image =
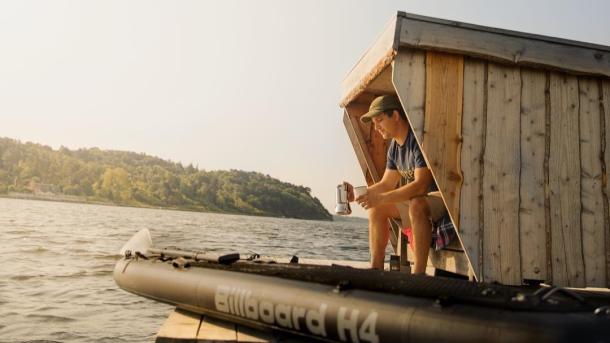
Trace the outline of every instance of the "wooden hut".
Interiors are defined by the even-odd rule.
[[[478,280],[515,285],[531,280],[572,287],[610,287],[610,220],[608,172],[610,168],[610,47],[443,20],[399,12],[388,24],[378,40],[368,49],[343,81],[341,105],[344,109],[344,123],[368,184],[379,181],[385,168],[387,144],[370,124],[363,124],[357,119],[367,111],[372,98],[382,94],[397,94],[403,106],[458,232],[460,242],[452,249],[431,254],[429,263],[438,268],[472,276]]]

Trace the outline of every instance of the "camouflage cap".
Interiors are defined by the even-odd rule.
[[[360,117],[360,119],[363,123],[367,123],[371,121],[373,117],[375,117],[385,112],[390,110],[401,109],[402,106],[397,96],[393,95],[383,95],[374,99],[369,107],[369,111]]]

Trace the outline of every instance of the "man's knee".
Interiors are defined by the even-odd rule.
[[[371,218],[378,218],[387,217],[386,211],[381,207],[373,207],[368,210],[370,219]]]
[[[373,207],[368,210],[369,212],[369,218],[373,219],[386,219],[394,217],[397,211],[394,205],[382,205],[381,206]]]
[[[424,197],[417,197],[410,200],[409,205],[409,215],[411,219],[423,217],[429,217],[430,209],[428,203]]]

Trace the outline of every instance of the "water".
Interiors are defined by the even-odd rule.
[[[368,245],[366,222],[325,222],[147,209],[7,199],[0,199],[0,249],[3,262],[0,272],[0,342],[27,342],[39,340],[61,342],[153,342],[155,334],[173,308],[126,292],[117,287],[112,278],[112,271],[120,248],[134,233],[143,228],[150,229],[156,246],[202,250],[233,250],[245,253],[254,252],[270,255],[296,255],[307,258],[342,259],[364,261],[368,260]]]

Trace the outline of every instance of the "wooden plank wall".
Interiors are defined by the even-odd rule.
[[[427,54],[423,51],[406,50],[397,55],[393,61],[392,70],[392,82],[399,98],[403,106],[418,143],[424,142],[424,118],[425,96],[426,67],[425,62]]]
[[[577,287],[610,287],[610,216],[608,179],[610,115],[610,81],[586,77],[578,77],[556,72],[509,66],[467,58],[464,64],[464,81],[461,164],[463,182],[461,186],[459,235],[478,279],[518,285],[525,279],[541,280],[557,285]]]
[[[581,202],[580,197],[581,185],[580,149],[579,144],[579,103],[578,81],[577,77],[553,72],[550,76],[550,145],[549,168],[549,190],[550,200],[552,275],[553,283],[562,285],[580,287],[584,286],[584,264],[582,246],[581,215]]]
[[[601,134],[591,134],[600,131],[601,124],[600,111],[600,95],[598,82],[595,78],[579,78],[580,132],[581,176],[581,192],[582,210],[581,214],[582,236],[582,243],[585,265],[585,285],[598,285],[604,283],[606,276],[605,241],[605,231],[600,229],[604,224],[604,206],[602,184]]]
[[[485,167],[483,177],[483,211],[484,215],[483,250],[484,259],[483,270],[484,275],[494,275],[497,281],[506,284],[519,284],[521,275],[519,256],[519,216],[520,144],[520,99],[521,81],[519,69],[492,64],[488,66],[486,140],[484,154]]]
[[[521,124],[520,147],[520,171],[521,175],[519,188],[520,204],[519,220],[521,249],[521,278],[531,280],[550,280],[547,265],[547,235],[545,201],[545,164],[546,100],[545,94],[547,77],[545,72],[532,69],[521,69],[522,84],[521,91],[521,107],[520,120]]]
[[[608,287],[610,283],[610,189],[607,174],[610,169],[610,80],[572,76],[559,72],[504,65],[472,58],[461,61],[462,56],[402,49],[395,61],[392,81],[405,107],[419,142],[455,221],[459,224],[459,236],[477,279],[519,285],[525,280],[540,280],[557,285],[577,287]],[[449,76],[452,63],[464,69],[454,79]],[[449,172],[456,165],[457,173]],[[461,86],[455,86],[455,81],[460,80]],[[420,77],[425,69],[425,78]]]
[[[486,119],[486,93],[487,65],[481,61],[466,59],[464,63],[464,83],[462,129],[461,167],[463,176],[460,198],[460,217],[459,234],[472,266],[475,277],[479,280],[482,273],[482,260],[481,253],[482,241],[480,237],[481,226],[482,186],[482,179],[481,175],[483,164],[483,148]]]
[[[459,226],[459,205],[460,187],[462,180],[462,175],[460,167],[462,107],[463,91],[463,56],[432,52],[428,52],[426,59],[426,94],[424,132],[424,139],[420,146],[427,159],[427,163],[433,174],[451,217],[455,224]]]
[[[459,193],[462,180],[460,166],[461,126],[463,74],[463,58],[457,55],[429,52],[413,52],[406,50],[396,56],[393,66],[394,70],[392,80],[398,96],[405,109],[410,123],[439,188],[442,192],[444,200],[454,221],[459,223]]]
[[[610,287],[610,216],[608,171],[610,167],[610,80],[500,64],[456,55],[402,49],[393,62],[392,83],[406,109],[410,122],[444,197],[477,280],[519,285],[525,280],[540,280],[557,285],[577,287]],[[346,125],[353,128],[352,140],[360,142],[365,167],[378,172],[369,182],[377,181],[383,174],[387,145],[371,126],[362,124],[356,119],[368,109],[368,105],[375,95],[363,93],[357,101],[347,106]]]
[[[392,81],[417,140],[421,147],[427,162],[442,193],[453,219],[457,224],[460,220],[459,213],[460,184],[462,180],[460,166],[461,122],[464,63],[462,56],[413,50],[401,50],[393,62],[393,70]],[[444,251],[430,255],[430,263],[443,269],[468,275],[472,275],[469,270],[469,261],[461,250],[457,252]],[[458,241],[455,245],[460,246]]]

